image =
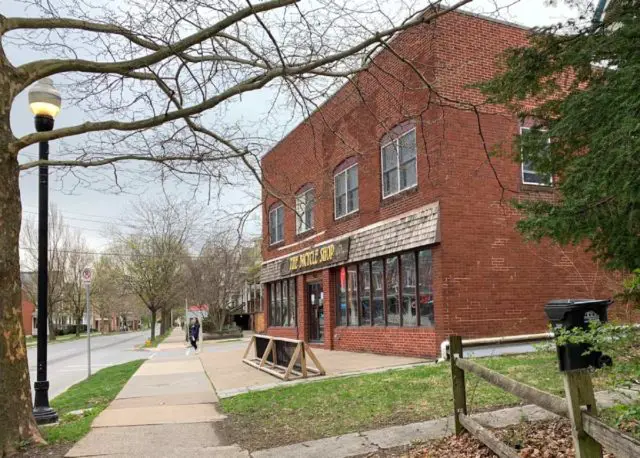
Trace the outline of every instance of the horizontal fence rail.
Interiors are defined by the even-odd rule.
[[[607,451],[611,452],[618,458],[635,458],[640,457],[640,441],[620,432],[620,431],[607,425],[598,419],[585,412],[582,412],[582,419],[584,432],[601,444]]]
[[[465,371],[470,372],[480,377],[490,383],[518,397],[563,417],[568,417],[568,410],[566,400],[558,396],[543,391],[512,379],[472,361],[456,357],[455,362],[456,366]]]
[[[459,420],[463,427],[488,447],[501,458],[519,458],[519,453],[514,449],[504,443],[490,431],[471,418],[464,414],[459,414]]]

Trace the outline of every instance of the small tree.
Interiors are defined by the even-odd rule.
[[[92,263],[93,256],[88,253],[88,248],[84,239],[78,232],[69,232],[69,238],[67,264],[65,275],[65,299],[68,305],[68,310],[75,322],[75,330],[76,336],[80,336],[80,328],[82,323],[82,319],[86,311],[86,304],[85,289],[82,277],[82,271]],[[86,324],[91,327],[91,322]]]

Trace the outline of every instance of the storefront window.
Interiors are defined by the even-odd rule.
[[[386,260],[386,264],[387,306],[387,311],[388,315],[387,322],[389,326],[400,326],[400,313],[398,299],[399,301],[398,286],[398,261],[397,257],[393,257]]]
[[[401,255],[402,277],[402,321],[404,326],[417,326],[417,321],[416,285],[416,272],[415,253],[411,252]]]
[[[385,326],[384,303],[384,289],[383,285],[384,281],[384,277],[383,260],[376,260],[371,263],[372,274],[373,306],[372,304],[373,321],[375,326]]]
[[[338,306],[337,309],[336,324],[338,326],[347,326],[347,280],[346,278],[347,274],[346,267],[342,267],[339,269],[338,288],[338,298],[337,302]]]
[[[421,250],[418,255],[419,288],[420,320],[420,325],[423,326],[431,327],[435,326],[433,300],[432,277],[432,254],[431,250]]]
[[[348,287],[347,291],[348,301],[348,325],[353,326],[358,326],[359,322],[358,304],[357,297],[357,288],[358,284],[357,271],[357,266],[350,266],[347,270],[347,279]]]
[[[361,263],[359,267],[360,302],[361,318],[361,325],[371,325],[371,297],[370,272],[369,263]]]
[[[296,306],[295,279],[274,282],[269,284],[269,326],[288,327],[292,327],[296,326]]]

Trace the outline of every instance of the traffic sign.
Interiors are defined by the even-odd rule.
[[[84,268],[82,272],[82,277],[84,284],[88,285],[89,284],[91,283],[92,277],[92,270],[88,267],[86,268]]]

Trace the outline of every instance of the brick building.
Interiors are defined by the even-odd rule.
[[[581,248],[526,243],[514,228],[519,216],[508,203],[512,199],[553,199],[552,179],[509,157],[490,155],[495,147],[510,148],[517,134],[526,134],[528,125],[501,107],[483,104],[482,94],[468,86],[495,75],[498,57],[507,47],[527,44],[527,29],[463,12],[454,12],[394,37],[388,49],[378,53],[369,67],[341,89],[261,159],[267,189],[263,190],[263,261],[261,281],[265,286],[264,299],[268,334],[302,339],[329,349],[421,356],[437,355],[440,342],[453,333],[469,337],[516,335],[545,331],[547,321],[542,307],[549,299],[561,297],[611,297],[610,280]]]

